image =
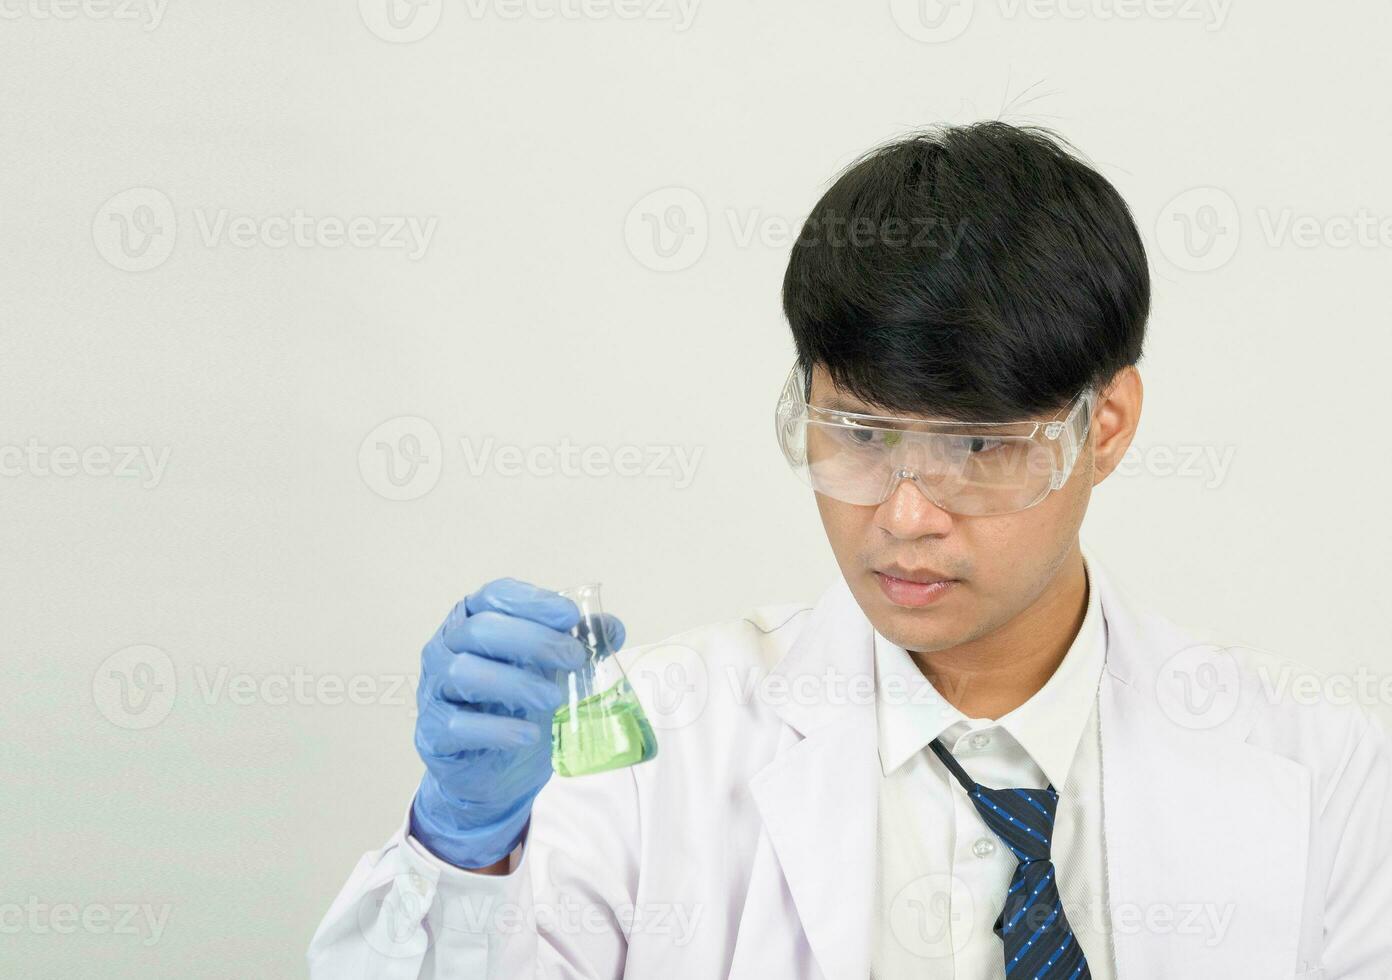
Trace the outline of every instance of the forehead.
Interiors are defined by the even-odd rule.
[[[856,414],[905,417],[931,420],[935,417],[930,414],[915,414],[887,410],[882,406],[864,401],[852,394],[836,387],[829,372],[822,365],[818,364],[813,367],[809,403],[819,408]]]

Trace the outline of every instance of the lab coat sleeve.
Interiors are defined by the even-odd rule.
[[[630,769],[577,778],[553,778],[538,796],[524,838],[509,858],[509,873],[495,876],[478,874],[448,865],[410,837],[405,823],[382,849],[363,856],[312,938],[308,954],[311,980],[524,980],[617,980],[624,975],[628,933],[635,911],[640,845],[635,781]]]
[[[1385,980],[1392,975],[1392,932],[1385,921],[1392,906],[1392,742],[1374,717],[1361,711],[1360,724],[1356,726],[1342,762],[1342,770],[1331,786],[1321,809],[1321,822],[1336,843],[1327,893],[1324,922],[1325,940],[1322,960],[1324,980]]]

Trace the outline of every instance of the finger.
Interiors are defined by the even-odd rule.
[[[486,611],[497,612],[538,623],[560,631],[566,631],[574,627],[579,619],[579,612],[574,602],[552,591],[512,578],[501,578],[489,582],[463,600],[463,615],[467,617]]]
[[[417,750],[428,764],[432,759],[447,759],[461,752],[473,750],[517,750],[538,744],[541,734],[541,728],[533,722],[504,715],[476,711],[442,702],[435,702],[436,708],[418,720],[415,739]]]
[[[603,616],[603,628],[611,651],[617,651],[622,647],[626,639],[626,629],[620,619],[606,612]]]
[[[472,653],[498,660],[546,669],[576,670],[588,656],[585,647],[573,636],[531,621],[492,611],[483,611],[454,624],[447,623],[442,632],[441,638],[445,646],[454,653]]]
[[[563,702],[563,694],[558,684],[535,672],[512,664],[469,653],[461,653],[453,656],[439,685],[438,696],[445,700],[460,703],[488,703],[550,714]]]
[[[559,687],[561,677],[572,668],[547,668],[489,657],[472,651],[454,652],[443,641],[443,627],[435,633],[422,650],[420,680],[415,693],[419,711],[425,711],[427,701],[446,701],[450,703],[498,704],[512,711],[551,713],[550,700],[535,684]],[[495,673],[489,667],[505,668],[518,673]],[[461,667],[455,665],[460,660],[474,662]],[[502,702],[489,699],[504,696]]]

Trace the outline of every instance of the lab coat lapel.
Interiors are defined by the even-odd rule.
[[[873,631],[843,580],[838,580],[817,605],[798,639],[772,672],[770,692],[785,692],[776,710],[787,724],[780,753],[748,783],[763,823],[730,977],[823,976],[829,980],[863,980],[869,973],[874,912],[875,848],[879,774],[873,693]],[[792,911],[807,941],[779,949],[778,928],[786,935],[788,911]],[[786,918],[780,926],[762,924],[779,914]]]
[[[1234,663],[1215,646],[1196,645],[1192,636],[1162,617],[1140,613],[1091,554],[1108,634],[1107,667],[1099,690],[1104,828],[1109,896],[1117,973],[1128,980],[1177,977],[1285,977],[1295,973],[1309,826],[1309,779],[1304,767],[1245,741],[1252,720],[1246,709],[1260,693],[1241,681]],[[1196,711],[1194,695],[1228,698]],[[1213,670],[1197,666],[1206,658]]]

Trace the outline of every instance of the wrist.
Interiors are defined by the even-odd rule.
[[[531,798],[525,798],[483,825],[471,826],[458,806],[442,794],[428,773],[411,804],[409,834],[438,858],[462,869],[475,870],[487,869],[505,860],[515,848],[521,839],[530,814]]]

